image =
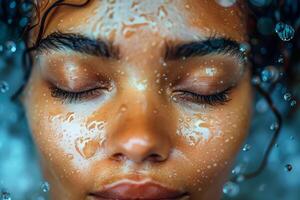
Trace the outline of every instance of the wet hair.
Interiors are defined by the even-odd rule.
[[[291,91],[299,86],[300,79],[297,75],[300,71],[300,57],[295,55],[300,51],[300,33],[299,29],[300,23],[300,5],[299,1],[281,0],[259,1],[249,0],[248,7],[248,25],[251,50],[249,58],[252,64],[252,75],[253,79],[252,83],[260,95],[265,98],[277,121],[277,126],[269,143],[258,168],[254,171],[243,175],[246,180],[255,177],[261,173],[266,166],[270,153],[278,138],[282,124],[282,115],[276,107],[271,96],[275,87],[278,82],[284,82]],[[12,98],[15,99],[22,91],[30,75],[32,63],[32,59],[30,56],[30,52],[36,49],[42,39],[46,23],[53,10],[58,7],[65,6],[76,8],[84,7],[89,4],[91,0],[83,0],[82,3],[76,4],[66,3],[65,0],[59,0],[53,1],[50,6],[48,2],[42,9],[37,0],[22,0],[18,1],[6,0],[2,0],[0,8],[0,19],[9,26],[17,33],[22,33],[21,38],[26,46],[23,56],[24,70],[24,82],[22,86]],[[38,26],[37,38],[33,46],[28,47],[29,31]],[[39,11],[47,8],[44,12],[41,17]],[[233,177],[231,181],[236,181],[237,177]],[[264,4],[260,2],[269,2]],[[24,23],[20,24],[23,20]]]

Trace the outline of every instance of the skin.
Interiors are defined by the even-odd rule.
[[[66,33],[79,33],[92,38],[100,38],[111,42],[117,47],[119,56],[117,60],[82,54],[64,50],[33,53],[34,63],[31,75],[22,97],[32,135],[39,150],[45,178],[51,185],[51,199],[61,200],[94,199],[88,193],[98,191],[105,185],[124,178],[135,179],[150,178],[168,187],[188,192],[192,200],[207,199],[216,200],[221,198],[222,185],[226,182],[231,165],[247,134],[250,120],[252,97],[249,66],[239,63],[237,58],[229,55],[218,55],[198,56],[182,60],[163,60],[167,45],[171,46],[185,42],[204,39],[213,35],[229,38],[238,42],[247,42],[246,20],[240,3],[227,8],[222,7],[214,1],[185,0],[171,1],[156,1],[155,5],[149,1],[133,1],[93,1],[84,8],[77,9],[66,7],[57,8],[49,18],[43,38],[57,30]],[[230,101],[223,104],[210,105],[203,103],[195,103],[176,94],[174,88],[195,91],[200,94],[209,95],[225,89],[234,83],[234,87],[229,94]],[[70,91],[84,91],[102,81],[110,90],[103,90],[99,95],[93,95],[78,102],[70,102],[52,96],[49,87],[55,85]],[[34,43],[37,33],[37,28],[32,33],[30,44]],[[83,1],[70,1],[77,3]]]

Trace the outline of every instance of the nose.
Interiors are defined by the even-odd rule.
[[[120,116],[116,118],[113,126],[116,127],[108,134],[106,142],[106,149],[110,158],[119,161],[130,160],[136,163],[141,163],[146,161],[153,162],[161,162],[167,160],[169,156],[171,145],[170,135],[166,127],[167,122],[163,118],[162,116],[154,116],[153,111],[141,109],[137,109],[138,105],[134,105],[131,109],[129,108]]]

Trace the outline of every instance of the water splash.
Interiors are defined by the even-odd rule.
[[[294,38],[295,31],[292,26],[289,25],[281,22],[278,22],[275,27],[275,31],[281,40],[285,41],[289,41]]]

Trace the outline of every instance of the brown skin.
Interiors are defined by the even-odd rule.
[[[32,73],[22,98],[34,139],[40,152],[45,176],[51,186],[51,198],[57,200],[71,200],[94,199],[88,194],[99,190],[105,185],[123,178],[139,179],[150,178],[168,187],[188,192],[192,200],[206,199],[215,200],[220,199],[222,186],[228,177],[230,167],[248,132],[252,99],[249,66],[239,64],[236,57],[228,55],[223,56],[215,55],[191,57],[185,60],[167,60],[161,63],[167,45],[169,46],[195,40],[195,35],[201,39],[213,35],[222,36],[240,42],[247,42],[246,21],[240,4],[227,8],[222,7],[213,1],[186,0],[168,1],[158,1],[154,4],[149,1],[134,1],[92,1],[88,6],[78,9],[63,7],[56,9],[49,20],[43,38],[57,30],[67,33],[79,33],[88,37],[109,40],[118,50],[119,56],[118,60],[86,55],[63,50],[36,53]],[[192,90],[204,95],[210,95],[228,88],[233,82],[235,86],[229,94],[230,101],[223,104],[210,105],[192,102],[174,92],[175,88],[181,88],[188,91]],[[96,86],[101,80],[109,89],[87,97],[78,102],[70,102],[51,96],[50,86],[55,85],[69,91],[83,91]],[[214,67],[216,74],[210,77],[207,71],[207,67]],[[209,133],[207,137],[199,135],[202,131]],[[36,31],[32,35],[32,43],[37,36]],[[194,132],[195,138],[191,138]]]

